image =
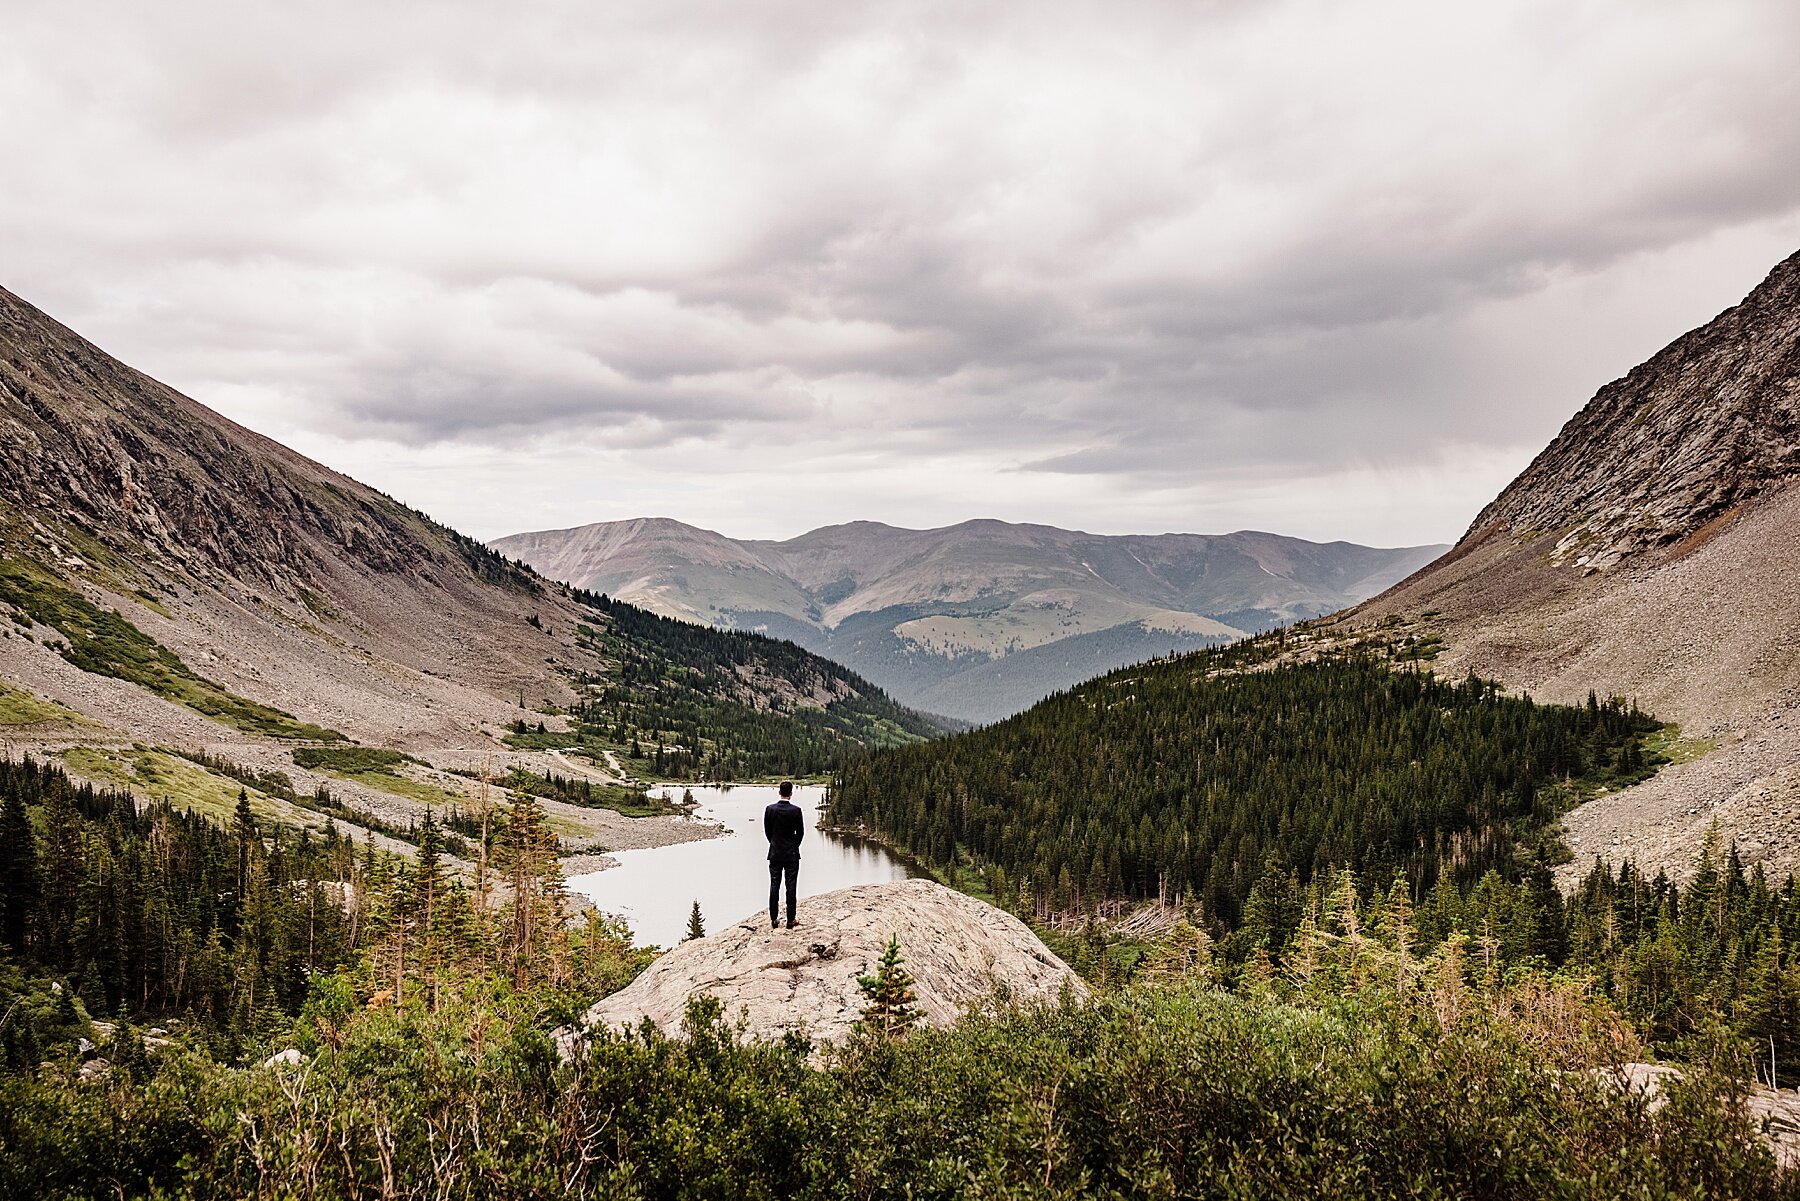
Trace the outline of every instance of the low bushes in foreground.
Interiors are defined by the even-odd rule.
[[[1656,1109],[1559,1066],[1496,1019],[1473,1016],[1447,1029],[1426,1005],[1369,990],[1313,1009],[1235,996],[1192,983],[1120,990],[1086,1003],[972,1014],[951,1031],[917,1030],[902,1039],[865,1038],[810,1068],[806,1044],[744,1044],[711,1003],[695,1005],[684,1041],[645,1030],[597,1037],[572,1064],[558,1061],[548,1028],[567,1011],[546,996],[490,984],[439,1006],[346,1013],[322,1003],[299,1024],[312,1058],[297,1068],[226,1069],[194,1056],[118,1069],[104,1083],[80,1084],[72,1067],[0,1079],[0,1195],[47,1197],[820,1197],[1211,1197],[1704,1198],[1793,1196],[1727,1080],[1696,1077]]]

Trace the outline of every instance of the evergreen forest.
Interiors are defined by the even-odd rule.
[[[1039,917],[1143,900],[1198,904],[1221,927],[1235,927],[1263,875],[1288,870],[1302,883],[1341,867],[1384,882],[1398,872],[1421,895],[1444,877],[1466,887],[1492,869],[1509,878],[1558,854],[1550,833],[1564,809],[1592,789],[1634,782],[1653,772],[1658,757],[1645,744],[1661,725],[1629,704],[1592,698],[1581,707],[1538,705],[1477,677],[1451,682],[1361,649],[1300,662],[1254,665],[1255,648],[1240,646],[1143,663],[1061,693],[1004,722],[943,740],[857,755],[835,780],[831,813],[836,825],[868,829],[935,867],[974,870],[990,895],[1022,903]],[[1263,654],[1276,655],[1286,643],[1280,633],[1259,640]]]
[[[0,763],[0,1197],[1086,1197],[1313,1196],[1320,1187],[1348,1197],[1783,1197],[1800,1186],[1761,1142],[1743,1090],[1758,1075],[1800,1073],[1793,1038],[1800,999],[1800,897],[1712,847],[1687,884],[1598,869],[1565,901],[1536,865],[1512,881],[1492,867],[1465,890],[1445,871],[1427,892],[1338,869],[1302,879],[1292,866],[1262,874],[1237,928],[1218,942],[1197,906],[1165,933],[1125,939],[1100,923],[1045,934],[1088,978],[1094,996],[1021,1009],[999,997],[946,1031],[905,1020],[905,982],[891,964],[870,978],[871,1018],[847,1048],[745,1042],[716,1004],[697,997],[680,1039],[647,1027],[558,1050],[557,1031],[648,963],[623,928],[566,914],[554,841],[530,793],[515,793],[499,815],[493,853],[473,880],[446,868],[433,822],[421,826],[415,858],[258,824],[245,808],[225,825],[72,782],[57,766]],[[1653,1103],[1607,1073],[1659,1051],[1689,1066]]]

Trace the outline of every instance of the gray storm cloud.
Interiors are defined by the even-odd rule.
[[[0,200],[7,286],[200,399],[376,479],[479,534],[655,511],[758,535],[866,515],[919,524],[979,514],[1151,530],[1231,521],[1384,542],[1446,537],[1597,385],[1743,292],[1800,238],[1800,10],[1786,0],[1714,4],[1270,0],[1258,3],[984,6],[941,4],[96,4],[12,7],[0,51],[0,150],[14,166]],[[767,497],[745,462],[778,461],[814,485]],[[429,463],[457,459],[460,482],[435,482]],[[513,471],[521,511],[496,512]]]

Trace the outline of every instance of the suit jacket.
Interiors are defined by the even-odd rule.
[[[802,810],[788,800],[779,799],[766,807],[764,817],[765,834],[769,844],[768,859],[772,862],[796,862],[800,859],[799,848],[804,836],[804,826]]]

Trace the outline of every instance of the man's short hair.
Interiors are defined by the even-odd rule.
[[[779,786],[778,793],[784,799],[791,798],[793,791],[793,785],[791,781],[783,781]]]

